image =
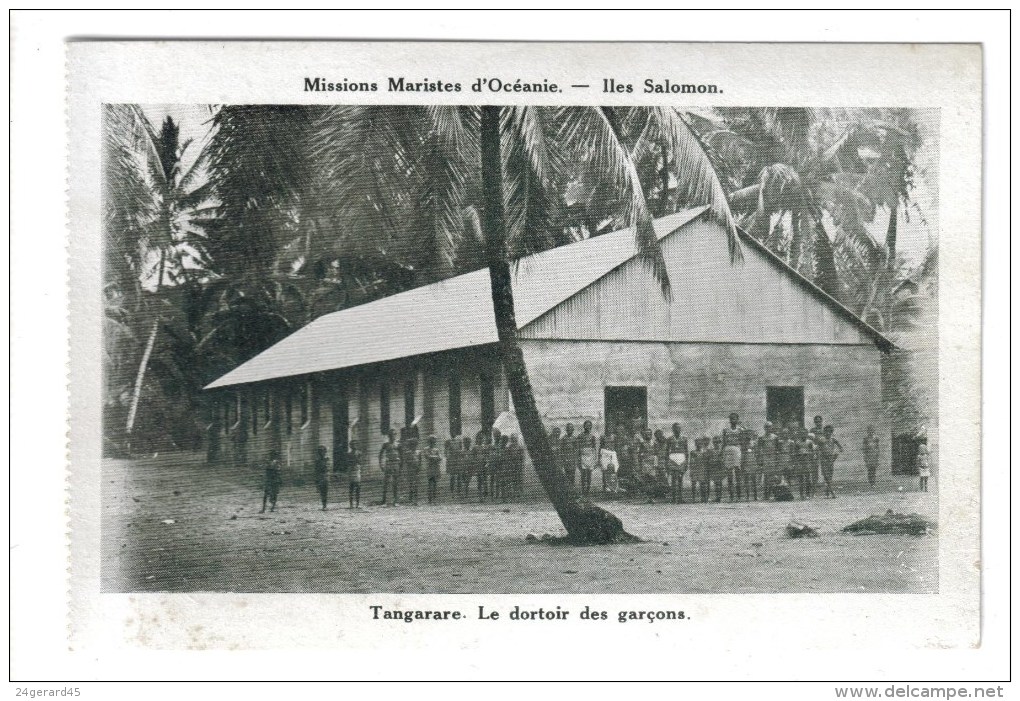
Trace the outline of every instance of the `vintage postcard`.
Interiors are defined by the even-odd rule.
[[[780,657],[800,651],[969,647],[980,641],[980,577],[981,51],[968,45],[589,44],[177,42],[69,43],[71,326],[70,514],[71,648],[85,652],[113,649],[485,650],[503,656],[525,644],[535,655],[583,646],[597,657],[610,646],[657,658],[717,650]]]

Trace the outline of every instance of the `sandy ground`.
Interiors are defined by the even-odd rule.
[[[551,507],[536,493],[524,503],[502,504],[451,502],[442,484],[439,505],[378,507],[379,485],[364,484],[361,510],[348,510],[346,483],[333,486],[329,511],[320,511],[314,486],[284,486],[276,513],[261,514],[260,475],[210,469],[198,456],[176,455],[136,461],[111,460],[104,463],[102,568],[103,590],[164,592],[569,593],[937,592],[937,536],[844,535],[839,529],[855,520],[890,509],[937,519],[937,494],[917,494],[915,480],[886,481],[874,490],[850,485],[838,486],[839,498],[781,503],[657,504],[615,501],[608,506],[644,544],[594,547],[557,546],[526,541],[527,534],[565,534]],[[813,525],[821,535],[813,539],[788,539],[785,524],[794,519]]]

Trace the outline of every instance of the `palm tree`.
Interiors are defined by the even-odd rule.
[[[201,154],[186,170],[182,159],[191,142],[179,143],[179,128],[169,116],[157,132],[141,109],[134,105],[109,105],[104,108],[104,206],[106,302],[107,385],[114,395],[108,398],[108,406],[128,405],[123,419],[125,444],[129,449],[149,365],[156,348],[157,335],[162,324],[175,314],[175,305],[164,296],[168,283],[177,281],[189,250],[188,243],[201,233],[198,217],[210,194],[209,185],[195,184],[204,168]],[[132,380],[127,377],[129,357],[137,361]]]
[[[919,145],[917,127],[909,110],[868,109],[830,110],[799,108],[721,108],[699,119],[696,128],[703,133],[719,170],[725,174],[731,203],[743,227],[830,294],[851,306],[868,321],[879,291],[890,287],[894,265],[898,216],[911,208],[913,158]],[[868,229],[882,210],[890,214],[885,244],[879,244]]]

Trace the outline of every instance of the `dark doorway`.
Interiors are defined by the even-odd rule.
[[[346,462],[348,446],[349,420],[349,407],[346,392],[338,388],[332,407],[333,448],[332,452],[334,473],[346,469]]]
[[[767,403],[766,412],[768,421],[778,428],[787,426],[791,422],[799,427],[803,427],[805,414],[804,401],[804,387],[767,387]]]
[[[917,458],[920,443],[927,441],[911,434],[893,434],[891,444],[891,474],[896,475],[918,475]]]
[[[624,425],[629,430],[643,429],[647,427],[647,387],[613,387],[607,386],[604,393],[606,426],[614,428],[619,425]]]

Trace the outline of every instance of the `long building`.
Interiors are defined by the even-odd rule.
[[[884,337],[749,236],[742,238],[742,260],[731,260],[725,230],[698,208],[663,217],[654,223],[670,275],[673,296],[668,300],[636,252],[633,231],[628,228],[517,260],[513,282],[519,336],[539,407],[549,426],[592,419],[598,433],[625,420],[665,429],[677,421],[688,436],[718,433],[731,411],[739,412],[743,423],[760,431],[764,421],[801,424],[820,413],[847,450],[837,465],[837,478],[863,478],[861,439],[866,425],[874,425],[883,439],[881,473],[889,474],[889,422],[882,405],[881,357],[894,346]],[[295,479],[311,473],[314,446],[325,445],[333,455],[344,455],[350,438],[358,438],[365,454],[365,479],[378,475],[377,454],[387,431],[416,423],[422,436],[474,435],[512,407],[496,348],[497,337],[487,268],[320,317],[209,385],[218,396],[224,459],[256,460],[275,446]]]

